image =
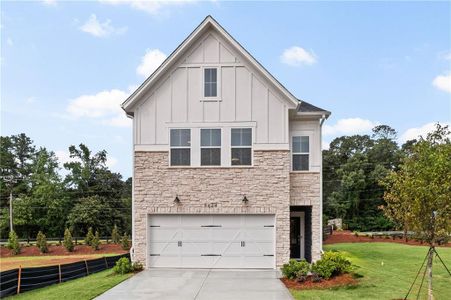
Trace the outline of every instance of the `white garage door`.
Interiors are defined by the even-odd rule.
[[[275,264],[274,257],[274,215],[149,215],[148,232],[148,261],[150,267],[212,268],[274,268]]]

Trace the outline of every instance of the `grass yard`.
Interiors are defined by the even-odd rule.
[[[360,279],[360,284],[356,287],[349,287],[319,290],[291,291],[295,299],[332,299],[336,300],[345,299],[403,299],[407,292],[427,252],[428,247],[420,246],[414,246],[391,243],[345,243],[341,244],[326,245],[324,250],[338,250],[344,252],[352,260],[353,264],[357,265],[356,273],[363,275],[364,277]],[[433,287],[435,299],[451,299],[451,278],[446,271],[437,258],[435,258],[433,268]],[[437,251],[449,268],[451,267],[451,248],[437,248]],[[419,288],[422,274],[409,297],[409,299],[415,299]],[[426,293],[427,283],[425,278],[422,290],[423,291],[419,299],[425,299]]]
[[[111,270],[106,270],[101,272],[78,279],[59,284],[54,285],[35,290],[26,292],[22,294],[17,295],[6,298],[6,299],[17,300],[51,300],[70,299],[83,300],[92,299],[113,287],[133,275],[134,274],[117,275],[113,274]]]
[[[95,259],[101,257],[119,255],[116,253],[111,253],[105,254],[76,255],[56,256],[20,256],[4,257],[0,258],[0,271],[3,271],[17,268],[21,265],[23,268],[30,267],[35,267],[55,265],[76,262],[86,260]]]

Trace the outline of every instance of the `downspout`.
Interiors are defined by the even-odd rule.
[[[320,241],[321,245],[320,249],[321,253],[324,253],[323,248],[323,165],[322,144],[322,126],[325,120],[326,120],[326,116],[323,114],[320,120]]]

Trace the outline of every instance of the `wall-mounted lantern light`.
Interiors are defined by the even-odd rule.
[[[244,195],[242,200],[243,204],[246,204],[244,205],[248,204],[248,200],[249,201],[246,196],[247,195]]]
[[[181,201],[180,200],[178,196],[177,194],[173,202],[176,204],[180,204]]]

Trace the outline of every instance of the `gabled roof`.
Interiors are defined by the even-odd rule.
[[[308,113],[315,114],[313,113],[323,114],[327,116],[328,117],[331,113],[331,112],[318,107],[311,104],[303,100],[299,100],[299,104],[297,110],[298,113]]]
[[[128,98],[123,102],[121,106],[129,116],[133,114],[132,108],[139,100],[141,95],[142,95],[151,88],[154,83],[156,82],[176,63],[177,59],[186,53],[201,35],[211,28],[214,28],[224,38],[233,45],[235,49],[245,58],[275,86],[287,100],[295,106],[299,105],[299,101],[278,81],[245,49],[212,17],[209,14],[201,23],[171,54]]]

